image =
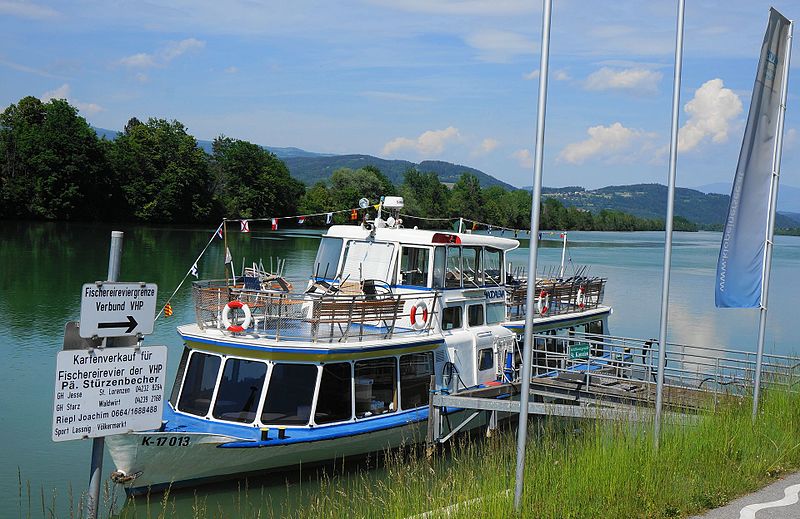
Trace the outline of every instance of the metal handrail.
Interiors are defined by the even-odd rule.
[[[194,281],[193,287],[196,321],[202,330],[215,329],[227,333],[222,323],[222,316],[228,303],[235,300],[247,305],[252,317],[250,325],[242,335],[276,340],[322,342],[348,342],[387,339],[399,335],[428,335],[434,330],[433,323],[437,315],[438,292],[415,293],[349,294],[317,292],[298,292],[275,290],[246,289],[241,285],[231,285],[224,280]]]

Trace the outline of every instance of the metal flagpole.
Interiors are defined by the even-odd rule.
[[[104,437],[97,437],[92,439],[92,444],[90,478],[87,500],[87,517],[90,519],[97,519],[100,500],[100,486],[103,467],[104,441]],[[112,231],[109,253],[109,259],[107,275],[107,281],[112,282],[118,281],[120,270],[124,232],[120,231]],[[113,338],[106,338],[106,345],[113,346]]]
[[[542,174],[547,88],[552,0],[543,0],[542,31],[536,134],[534,176],[531,217],[531,231],[526,299],[523,360],[521,379],[520,409],[518,433],[515,492],[514,501],[515,510],[520,511],[524,482],[524,475],[527,433],[529,390],[532,356],[534,299],[535,291],[538,248],[538,234],[540,218]]]
[[[760,392],[761,374],[767,314],[769,284],[771,269],[775,221],[778,193],[785,113],[788,91],[788,81],[793,33],[793,22],[790,22],[787,35],[787,50],[782,79],[781,96],[778,115],[776,136],[773,151],[768,220],[766,231],[762,276],[762,289],[759,316],[757,355],[754,382],[753,404],[752,415],[754,421],[757,416]]]
[[[664,372],[666,361],[666,352],[670,279],[674,212],[674,197],[675,193],[680,101],[680,93],[683,45],[685,0],[679,0],[678,4],[673,91],[671,132],[670,139],[670,155],[667,210],[665,225],[665,243],[659,341],[656,404],[654,424],[654,446],[657,450],[659,444],[663,401]]]

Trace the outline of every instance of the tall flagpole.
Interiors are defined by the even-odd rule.
[[[543,0],[542,31],[537,117],[533,190],[532,195],[531,225],[525,319],[523,361],[521,380],[520,411],[519,417],[515,490],[514,501],[515,510],[520,511],[524,484],[524,475],[527,433],[529,391],[532,356],[534,302],[537,266],[538,244],[538,235],[540,220],[541,194],[547,88],[552,0]]]
[[[666,362],[666,352],[670,279],[671,265],[675,192],[679,121],[681,76],[682,66],[685,0],[679,0],[676,36],[675,56],[670,144],[670,154],[667,210],[665,226],[665,243],[659,340],[656,403],[654,426],[654,446],[657,450],[659,444],[663,402],[664,371]]]
[[[765,248],[762,273],[762,289],[759,316],[759,323],[757,353],[754,381],[753,406],[752,413],[753,421],[757,417],[760,393],[762,364],[767,315],[768,293],[771,270],[775,221],[778,193],[786,107],[788,91],[788,82],[793,34],[793,22],[790,22],[787,35],[787,52],[783,72],[780,104],[778,110],[777,128],[775,141],[773,150],[768,219],[765,240]]]

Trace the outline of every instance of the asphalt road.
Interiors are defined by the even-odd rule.
[[[800,492],[800,472],[790,475],[758,491],[740,498],[723,507],[712,510],[703,515],[693,517],[692,519],[800,519],[800,504],[798,496]]]

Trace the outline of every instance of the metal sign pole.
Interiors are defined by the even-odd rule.
[[[92,440],[92,447],[90,477],[87,504],[87,515],[88,519],[97,519],[100,500],[100,485],[102,474],[104,447],[104,437],[97,437]],[[124,233],[121,231],[112,231],[110,244],[107,280],[113,282],[118,280],[119,276],[122,251],[122,245]],[[106,339],[109,343],[113,345],[113,339]]]
[[[762,274],[762,294],[759,315],[759,323],[757,353],[754,381],[753,406],[752,413],[753,421],[757,417],[760,393],[761,374],[766,325],[768,298],[768,293],[772,259],[775,220],[778,192],[784,129],[784,123],[788,90],[789,69],[793,36],[793,22],[789,24],[786,46],[787,50],[783,73],[781,92],[773,159],[768,222],[766,232],[765,249]]]
[[[543,0],[542,34],[535,151],[534,178],[532,198],[531,231],[526,301],[523,360],[521,379],[520,412],[519,417],[514,505],[516,511],[520,512],[524,483],[524,477],[528,414],[529,388],[531,372],[533,332],[533,319],[538,249],[538,235],[540,220],[542,174],[547,88],[552,0]]]
[[[674,79],[673,86],[672,119],[671,125],[669,177],[667,211],[665,225],[665,242],[660,325],[658,359],[656,403],[654,425],[654,445],[657,450],[659,444],[663,401],[664,372],[666,361],[666,351],[670,278],[671,264],[676,174],[678,140],[680,97],[684,25],[684,12],[685,0],[679,0],[676,37]]]

